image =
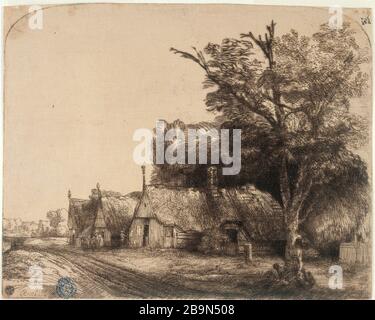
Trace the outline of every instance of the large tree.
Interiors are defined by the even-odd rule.
[[[221,112],[228,120],[226,127],[242,128],[242,140],[243,158],[262,165],[265,171],[274,170],[278,175],[277,188],[284,215],[286,235],[285,261],[287,267],[301,267],[296,241],[300,237],[299,230],[301,223],[307,219],[307,215],[301,213],[307,199],[313,195],[312,190],[328,183],[346,170],[348,164],[359,158],[352,152],[365,138],[367,131],[364,120],[349,112],[352,99],[360,96],[367,85],[367,76],[362,67],[368,60],[366,52],[359,47],[355,38],[355,33],[347,23],[340,29],[332,29],[327,25],[322,25],[318,32],[309,37],[300,35],[297,31],[293,30],[279,37],[275,36],[275,24],[272,20],[264,36],[254,36],[251,32],[244,34],[238,39],[224,39],[221,44],[209,43],[202,51],[195,48],[190,52],[170,48],[173,52],[196,63],[205,73],[204,88],[212,88],[206,98],[207,110]]]

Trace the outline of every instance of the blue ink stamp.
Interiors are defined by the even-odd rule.
[[[68,299],[72,297],[76,294],[77,289],[76,285],[72,279],[68,277],[63,277],[58,280],[56,288],[56,291],[59,297],[66,299]]]

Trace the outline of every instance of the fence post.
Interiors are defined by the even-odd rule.
[[[250,263],[252,260],[252,244],[250,243],[248,243],[244,245],[245,262],[248,263]]]

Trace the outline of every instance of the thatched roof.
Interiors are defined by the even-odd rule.
[[[103,215],[106,226],[113,234],[119,234],[123,230],[127,230],[130,226],[139,198],[126,195],[125,196],[118,193],[113,193],[104,191],[101,198],[102,208]]]
[[[243,188],[232,188],[226,189],[237,209],[237,213],[244,226],[245,229],[251,238],[258,240],[281,240],[285,239],[283,214],[280,206],[276,200],[269,194],[261,191],[252,186],[248,186]]]
[[[74,198],[70,198],[69,202],[69,206],[68,223],[69,228],[73,228],[81,232],[88,226],[93,223],[95,217],[96,207],[90,200],[86,200]]]
[[[127,230],[130,225],[134,212],[134,211],[139,199],[139,194],[133,193],[130,195],[123,195],[117,192],[101,190],[99,195],[98,189],[93,189],[89,199],[86,200],[71,198],[69,205],[69,227],[72,227],[78,230],[78,234],[90,234],[95,226],[97,228],[107,228],[114,235],[118,235],[123,230]]]
[[[175,225],[185,231],[192,230],[199,231],[203,231],[206,226],[214,225],[213,215],[208,208],[206,197],[204,193],[200,190],[192,188],[176,188],[161,186],[147,186],[143,194],[142,199],[136,211],[135,217],[147,218],[154,217],[158,219],[163,225]]]
[[[185,231],[196,231],[201,232],[208,229],[222,225],[227,222],[236,222],[241,224],[251,240],[276,240],[283,239],[283,228],[281,208],[275,200],[268,194],[260,191],[251,186],[239,188],[226,188],[218,189],[217,193],[212,194],[210,191],[202,188],[183,188],[169,187],[162,185],[152,185],[146,187],[139,205],[136,211],[135,217],[143,218],[148,217],[156,217],[163,225],[173,225]]]

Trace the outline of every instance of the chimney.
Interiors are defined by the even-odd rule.
[[[100,200],[102,196],[100,188],[100,184],[98,182],[96,185],[98,196],[98,197]]]
[[[207,170],[207,186],[210,191],[217,191],[218,186],[218,182],[217,169],[215,166],[209,166]]]
[[[141,166],[142,170],[142,180],[143,178],[142,185],[142,189],[144,190],[146,186],[146,182],[145,171],[145,165],[143,165]]]

